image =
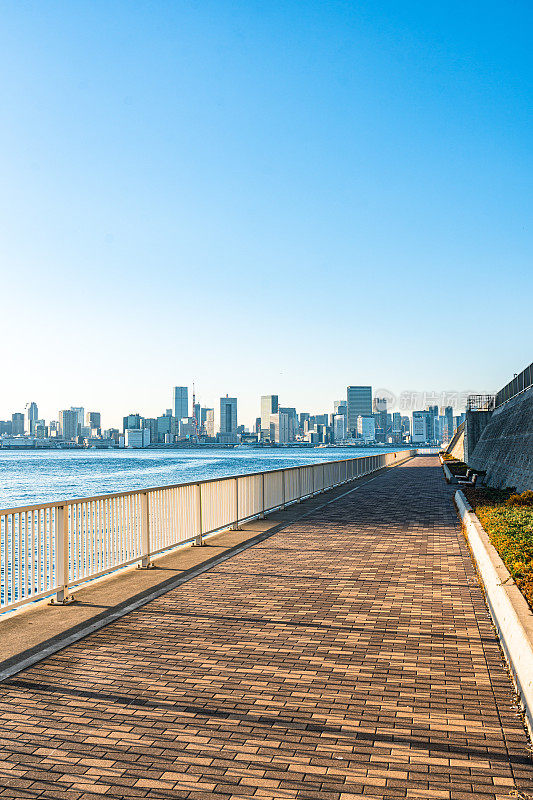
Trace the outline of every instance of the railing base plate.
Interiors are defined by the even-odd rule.
[[[71,595],[71,596],[66,597],[62,600],[57,600],[56,598],[52,598],[49,602],[49,605],[54,606],[58,606],[69,605],[75,602],[75,597]]]
[[[150,563],[146,565],[142,565],[142,564],[137,565],[137,569],[141,570],[145,570],[156,569],[156,565],[152,562],[150,562]]]

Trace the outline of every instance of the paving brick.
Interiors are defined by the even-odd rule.
[[[512,688],[452,502],[452,495],[435,458],[418,458],[384,474],[180,587],[0,685],[0,797],[82,799],[87,798],[232,798],[322,800],[408,798],[501,800],[513,796],[533,797],[533,768],[523,727],[516,713]]]

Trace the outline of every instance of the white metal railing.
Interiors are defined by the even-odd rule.
[[[380,454],[181,484],[0,510],[0,611],[6,611],[54,594],[54,601],[61,604],[71,601],[70,590],[82,583],[135,563],[144,568],[151,566],[151,557],[186,543],[202,544],[204,537],[266,514],[387,466],[400,463],[416,454],[416,449]]]

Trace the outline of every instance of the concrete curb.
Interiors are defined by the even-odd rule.
[[[493,621],[499,635],[500,642],[522,704],[527,728],[531,739],[533,740],[533,614],[523,596],[512,578],[462,491],[458,490],[455,494],[455,500],[484,590],[487,604]]]
[[[457,481],[449,469],[447,465],[443,462],[442,465],[446,481],[449,484],[455,484],[458,482]]]

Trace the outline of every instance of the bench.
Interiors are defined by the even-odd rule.
[[[483,478],[486,475],[486,471],[482,471],[469,468],[467,472],[465,477],[456,477],[457,483],[463,485],[475,486],[478,480]]]

